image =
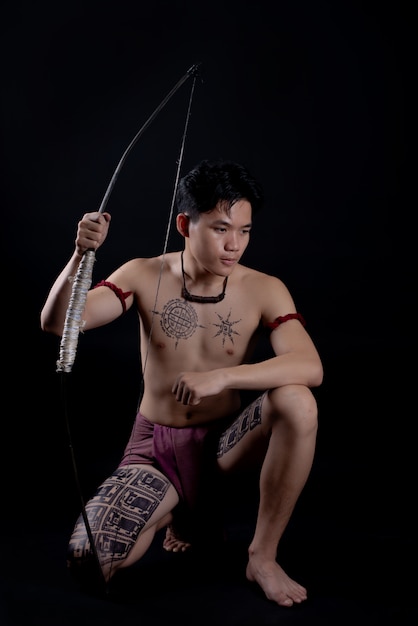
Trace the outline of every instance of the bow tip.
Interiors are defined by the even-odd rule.
[[[200,72],[200,69],[203,63],[199,62],[190,67],[187,73],[192,76],[195,77],[199,76]]]

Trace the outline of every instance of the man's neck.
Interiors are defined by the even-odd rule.
[[[182,296],[186,301],[204,304],[205,303],[217,303],[223,300],[225,296],[228,276],[225,277],[223,284],[223,288],[221,292],[216,296],[207,296],[195,295],[189,292],[186,285],[186,275],[184,269],[183,254],[183,250],[181,253],[181,266],[183,286],[182,287]]]

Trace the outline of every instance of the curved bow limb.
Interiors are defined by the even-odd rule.
[[[60,346],[60,357],[57,363],[57,372],[63,372],[68,373],[72,371],[72,367],[75,359],[79,334],[82,324],[81,318],[84,308],[88,291],[91,285],[95,254],[95,250],[88,250],[83,256],[76,275],[73,281],[71,297],[66,314],[63,333]],[[192,76],[195,80],[199,74],[200,63],[192,65],[165,97],[139,130],[130,143],[123,154],[114,172],[100,206],[99,213],[103,213],[119,174],[130,152],[144,132],[167,103],[183,84]]]

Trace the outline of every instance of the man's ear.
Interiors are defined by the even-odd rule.
[[[183,213],[179,213],[176,218],[176,226],[179,233],[184,237],[188,237],[189,235],[189,218],[187,215]]]

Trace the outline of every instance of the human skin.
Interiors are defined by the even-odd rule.
[[[295,319],[280,325],[269,335],[274,356],[257,363],[250,362],[251,351],[260,326],[290,313],[296,313],[295,305],[287,288],[281,280],[240,264],[240,260],[249,242],[252,223],[251,206],[246,200],[238,200],[227,213],[220,205],[193,221],[181,212],[176,218],[177,229],[184,239],[184,268],[188,291],[196,295],[211,296],[219,294],[227,277],[226,298],[215,304],[188,303],[181,296],[183,281],[180,250],[157,257],[131,259],[105,279],[131,295],[126,298],[126,308],[137,307],[140,328],[140,351],[143,365],[144,391],[139,410],[149,421],[177,428],[205,424],[233,414],[239,408],[239,390],[270,391],[264,403],[261,426],[218,458],[220,471],[232,471],[248,458],[252,461],[257,457],[261,464],[260,485],[260,503],[254,535],[250,545],[247,578],[258,583],[269,599],[288,607],[307,598],[306,589],[291,579],[276,561],[278,545],[309,473],[314,455],[317,424],[317,408],[310,389],[321,384],[323,375],[321,361],[312,340],[301,323]],[[101,246],[106,238],[110,222],[110,214],[88,213],[79,223],[74,254],[53,285],[40,315],[43,330],[62,335],[71,289],[69,277],[74,276],[84,252]],[[121,303],[111,290],[104,286],[89,290],[83,315],[84,332],[111,322],[121,315]],[[143,555],[158,529],[171,522],[171,511],[178,501],[171,488],[151,522],[144,527],[127,558],[115,567],[126,567]],[[165,549],[182,550],[188,545],[170,531],[165,540]]]

